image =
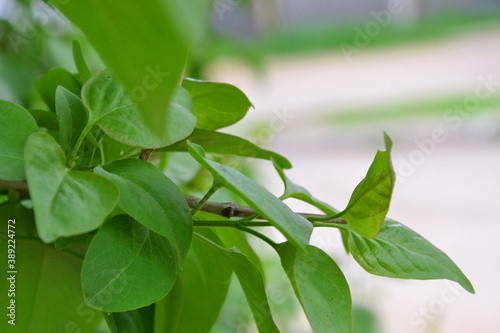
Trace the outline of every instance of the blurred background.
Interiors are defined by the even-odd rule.
[[[472,296],[453,282],[400,280],[371,276],[346,255],[337,231],[322,229],[314,232],[313,243],[331,255],[342,268],[351,287],[354,305],[354,324],[356,333],[443,333],[500,332],[500,289],[497,282],[500,271],[499,213],[500,203],[500,0],[357,0],[349,1],[309,0],[214,0],[209,37],[203,46],[193,51],[187,71],[188,76],[233,84],[247,94],[254,105],[242,122],[222,131],[239,135],[288,157],[295,167],[287,173],[293,181],[306,187],[317,197],[339,209],[345,208],[354,187],[363,179],[377,149],[383,149],[383,130],[394,140],[393,163],[398,177],[389,216],[412,228],[448,254],[470,279],[477,292]],[[79,39],[93,71],[104,67],[81,33],[42,1],[0,0],[0,97],[33,107],[42,103],[31,82],[53,66],[61,66],[75,71],[71,55],[71,39]],[[252,244],[263,257],[269,299],[282,332],[300,333],[311,332],[305,316],[299,309],[276,256],[267,245],[252,239]],[[248,306],[235,280],[214,332],[253,332]],[[247,167],[250,173],[277,196],[283,189],[280,179],[269,163],[250,161]],[[287,202],[295,211],[316,212],[312,207],[293,200]]]

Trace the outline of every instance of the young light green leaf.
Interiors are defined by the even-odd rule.
[[[56,90],[56,111],[59,124],[59,142],[66,156],[67,160],[69,160],[80,135],[86,126],[88,121],[88,113],[79,97],[78,97],[63,87],[59,86]]]
[[[191,98],[184,88],[177,86],[174,90],[168,106],[162,108],[164,114],[156,121],[162,121],[164,130],[159,136],[147,126],[137,108],[136,102],[113,77],[110,72],[105,70],[94,75],[84,86],[82,93],[82,101],[89,111],[89,122],[87,128],[98,125],[108,134],[115,139],[133,146],[145,148],[158,148],[170,145],[189,136],[193,130],[196,123],[196,118],[193,113],[193,106]]]
[[[191,155],[201,164],[210,171],[216,180],[235,193],[248,203],[251,207],[280,231],[292,243],[299,248],[303,249],[307,246],[313,227],[311,223],[301,216],[296,214],[287,206],[263,187],[257,184],[239,172],[229,167],[207,159],[203,150],[200,146],[188,142],[188,148]]]
[[[345,210],[336,216],[343,217],[354,231],[367,238],[374,238],[379,232],[385,217],[388,211],[396,178],[391,161],[391,154],[392,142],[388,135],[384,133],[386,152],[378,151],[368,171],[366,176],[358,185],[355,189]]]
[[[181,131],[169,124],[176,118],[181,123],[191,123],[180,115],[172,115],[172,110],[167,110],[167,104],[175,88],[184,67],[191,38],[187,38],[196,33],[190,29],[196,27],[197,35],[201,30],[203,20],[191,23],[193,16],[205,15],[210,7],[208,2],[176,0],[172,1],[152,0],[145,2],[139,2],[131,0],[116,1],[108,0],[68,1],[50,0],[68,19],[81,29],[105,63],[132,94],[138,103],[138,119],[143,119],[144,129],[155,137],[161,137],[172,131]]]
[[[304,310],[314,331],[318,333],[343,332],[352,333],[352,304],[349,286],[342,272],[335,262],[323,251],[313,246],[307,246],[307,254],[296,253],[296,249],[287,242],[280,245],[278,252],[280,256],[283,267],[289,277],[297,297],[301,303]]]
[[[201,129],[214,130],[234,124],[244,117],[248,110],[252,105],[248,98],[241,90],[234,86],[229,84],[204,81],[192,79],[183,79],[182,85],[190,94],[193,99],[195,114],[198,120],[196,127]]]
[[[55,112],[56,108],[55,104],[56,90],[58,86],[62,86],[79,97],[81,89],[81,84],[77,81],[73,75],[65,69],[60,67],[56,67],[51,69],[43,76],[35,82],[35,86],[42,98],[49,108],[51,110]]]
[[[271,160],[272,159],[278,161],[283,168],[290,169],[292,166],[290,162],[284,157],[274,152],[262,149],[256,145],[242,138],[228,134],[200,129],[195,129],[191,135],[185,140],[176,143],[167,147],[162,148],[161,151],[187,151],[188,149],[186,141],[189,140],[190,142],[202,145],[207,153],[234,155],[245,157]]]
[[[386,218],[379,234],[373,239],[367,239],[353,231],[349,232],[349,246],[354,259],[367,271],[375,275],[406,279],[418,279],[422,280],[435,279],[448,279],[460,283],[462,287],[471,293],[475,293],[472,284],[453,261],[444,253],[424,238],[409,228],[394,220]]]
[[[78,71],[78,75],[79,83],[82,85],[89,79],[91,78],[92,74],[83,56],[80,43],[76,40],[73,40],[72,47],[73,59],[76,67]]]
[[[27,110],[17,104],[2,100],[0,100],[0,179],[11,181],[20,181],[25,179],[24,162],[24,146],[27,139],[31,134],[38,131],[36,122]]]
[[[49,129],[47,130],[58,131],[59,129],[59,125],[56,114],[52,112],[47,110],[35,109],[29,109],[28,111],[32,116],[35,120],[38,126],[39,127]]]
[[[8,323],[11,318],[7,315],[0,323],[0,332],[27,333],[52,332],[66,332],[68,321],[83,331],[92,331],[102,319],[101,313],[85,306],[81,289],[80,275],[82,260],[77,254],[57,250],[51,245],[44,244],[29,234],[33,231],[34,224],[33,215],[20,212],[27,209],[20,206],[20,204],[0,204],[0,220],[4,222],[6,227],[8,219],[15,219],[16,235],[16,269],[19,273],[15,279],[16,288],[15,293],[15,326]],[[12,279],[7,279],[10,274],[0,280],[0,288],[5,291],[5,296],[0,297],[0,304],[9,314],[10,299],[7,295]],[[4,272],[11,271],[6,260],[1,260],[0,269]],[[0,239],[0,245],[1,249],[7,249],[7,238],[3,235]]]
[[[102,167],[97,167],[94,172],[105,177],[114,183],[120,189],[120,195],[118,206],[140,223],[157,233],[168,238],[177,254],[178,263],[181,265],[190,247],[193,229],[191,216],[189,207],[181,190],[157,168],[148,162],[135,159],[117,160]]]
[[[154,304],[149,306],[124,312],[108,312],[104,314],[105,319],[108,326],[112,333],[154,333],[154,318],[155,308]]]
[[[179,274],[179,278],[174,288],[179,288],[183,290],[173,290],[157,304],[155,333],[174,333],[209,332],[218,318],[229,288],[232,274],[232,270],[222,254],[210,244],[194,236],[191,248],[186,258],[183,270]],[[204,229],[199,232],[214,242],[220,245],[221,241],[210,229]]]
[[[99,226],[108,214],[112,211],[118,200],[119,192],[114,184],[102,176],[87,172],[73,171],[66,169],[66,161],[62,149],[50,135],[45,133],[34,133],[28,139],[25,146],[25,167],[27,181],[34,207],[37,228],[41,239],[45,242],[51,242],[60,237],[67,237],[84,233],[93,230]]]
[[[247,257],[242,254],[229,249],[226,249],[203,237],[201,239],[218,251],[232,268],[236,275],[244,292],[253,315],[259,332],[280,332],[273,320],[269,306],[261,274],[257,268],[249,261]]]
[[[82,269],[82,283],[85,300],[88,305],[99,310],[113,312],[120,312],[132,310],[149,305],[163,298],[172,287],[176,279],[176,272],[175,255],[169,241],[164,237],[150,230],[127,215],[118,215],[105,222],[92,241],[85,257]]]

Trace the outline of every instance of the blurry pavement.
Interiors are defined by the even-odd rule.
[[[439,332],[444,333],[500,332],[500,289],[497,284],[500,273],[499,211],[500,207],[500,113],[498,109],[488,110],[464,118],[455,128],[440,115],[393,120],[382,117],[368,124],[339,125],[325,120],[325,114],[351,108],[364,108],[370,111],[370,106],[392,104],[399,101],[425,99],[447,95],[473,96],[480,77],[500,82],[500,34],[498,30],[487,29],[460,33],[448,39],[404,46],[365,50],[348,63],[341,53],[327,53],[270,59],[263,75],[257,76],[242,63],[221,60],[209,68],[210,79],[236,85],[246,93],[256,107],[241,124],[230,128],[230,132],[244,131],[251,140],[287,156],[295,166],[288,173],[291,179],[309,189],[314,195],[340,209],[344,208],[353,189],[364,176],[378,148],[383,149],[382,131],[386,130],[394,140],[393,161],[399,177],[389,215],[417,231],[450,256],[471,280],[476,290],[476,295],[470,295],[453,284],[442,281],[407,281],[376,277],[364,272],[353,259],[345,256],[335,232],[323,230],[313,235],[314,242],[334,256],[344,269],[355,301],[374,307],[381,320],[383,333]],[[272,167],[265,163],[258,163],[262,170],[264,183],[276,194],[281,194],[282,186]],[[447,139],[431,144],[429,140],[436,129],[441,129]],[[314,210],[293,200],[290,206],[299,211]],[[428,143],[427,150],[418,145],[415,140]],[[248,131],[249,123],[259,126],[256,131]]]

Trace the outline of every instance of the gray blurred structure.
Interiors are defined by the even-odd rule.
[[[223,33],[244,37],[252,36],[276,27],[287,29],[315,26],[358,24],[372,19],[372,12],[386,10],[390,5],[402,7],[401,13],[397,15],[397,19],[403,22],[415,22],[423,18],[433,16],[459,12],[480,15],[487,15],[493,12],[500,12],[500,1],[496,0],[356,0],[348,1],[314,0],[307,1],[299,0],[216,0],[214,5],[213,22],[216,32]]]

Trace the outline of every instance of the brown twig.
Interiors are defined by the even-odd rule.
[[[237,205],[237,204],[230,202],[223,203],[207,201],[199,210],[227,218],[236,217],[246,218],[258,214],[255,210],[250,207]],[[0,186],[16,190],[23,194],[27,194],[29,191],[26,181],[12,181],[0,180]],[[190,208],[196,207],[200,200],[189,196],[185,196],[187,202]],[[327,215],[303,213],[296,213],[305,218],[323,218]],[[341,224],[348,224],[345,220],[341,218],[337,219],[333,219],[328,221],[322,221],[322,223]]]
[[[255,210],[249,207],[245,206],[241,206],[231,202],[227,202],[223,203],[207,201],[200,209],[202,211],[225,217],[225,218],[238,217],[246,218],[257,214]],[[187,202],[190,208],[193,208],[197,206],[200,200],[189,196],[185,196]],[[317,214],[301,213],[295,213],[306,218],[323,218],[327,216],[325,215]],[[345,220],[341,218],[337,219],[333,219],[328,221],[324,221],[321,223],[344,224],[348,224]],[[257,217],[258,219],[262,217]]]

